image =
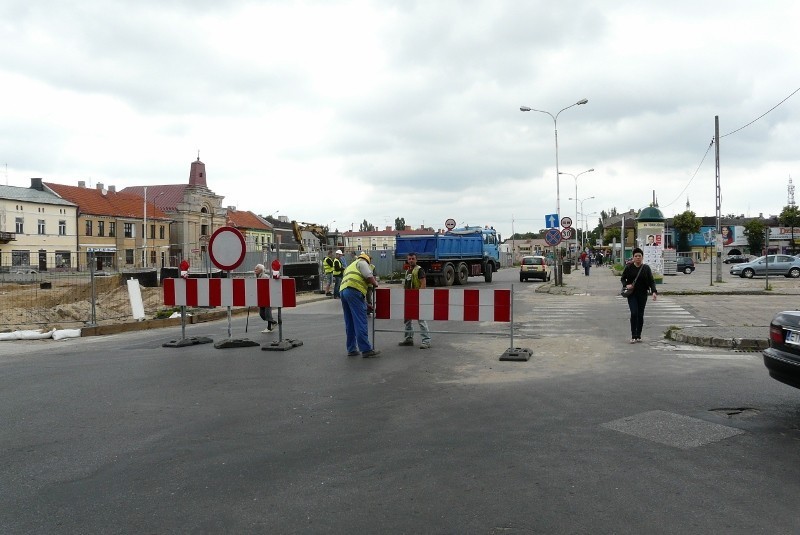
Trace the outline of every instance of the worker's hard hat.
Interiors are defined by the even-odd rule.
[[[366,253],[363,253],[359,254],[358,258],[366,260],[369,263],[371,263],[371,257]]]
[[[340,250],[338,248],[335,252],[335,254],[339,254],[340,255],[344,253]]]

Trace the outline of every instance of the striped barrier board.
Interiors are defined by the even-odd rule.
[[[296,307],[295,280],[290,277],[277,279],[257,278],[236,278],[232,279],[212,278],[167,278],[162,281],[163,286],[164,306],[206,306],[210,307],[225,306],[256,306],[260,307],[285,308]]]
[[[501,289],[457,289],[445,288],[412,290],[400,288],[376,288],[375,319],[388,319],[458,321],[511,322],[511,290]]]

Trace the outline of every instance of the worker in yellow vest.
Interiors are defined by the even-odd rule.
[[[417,256],[415,252],[410,252],[407,256],[407,268],[405,272],[404,283],[404,288],[408,290],[417,290],[426,288],[426,277],[424,269],[417,264]],[[420,349],[430,349],[431,345],[431,338],[426,320],[419,319],[418,324],[420,329],[421,341]],[[403,341],[398,344],[401,346],[413,346],[413,331],[411,319],[405,319],[405,336]]]
[[[345,268],[340,289],[340,297],[343,309],[346,333],[346,345],[349,356],[356,356],[360,354],[365,358],[370,358],[378,356],[380,351],[374,349],[369,340],[367,318],[367,307],[366,296],[368,287],[378,287],[378,282],[374,275],[370,266],[371,262],[370,255],[362,253]]]
[[[333,299],[340,299],[340,289],[345,265],[342,260],[343,254],[341,250],[337,249],[335,253],[335,257],[333,261],[332,275],[333,281]]]
[[[325,282],[325,295],[331,297],[334,295],[331,292],[333,281],[333,270],[334,264],[333,251],[329,249],[326,256],[323,260],[323,274]]]

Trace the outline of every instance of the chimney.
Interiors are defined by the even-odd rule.
[[[81,188],[85,188],[86,186],[86,182],[84,181],[78,181],[78,187]]]
[[[97,190],[102,192],[104,188],[104,184],[99,182],[96,184],[96,188]]]
[[[229,211],[236,212],[236,206],[228,206],[227,209]]]
[[[197,161],[192,162],[190,172],[189,185],[207,187],[206,181],[205,164],[201,162],[198,155]]]
[[[30,188],[36,190],[40,191],[44,191],[43,183],[42,182],[42,178],[31,178],[31,184]]]
[[[108,192],[111,193],[116,193],[116,187],[114,185],[110,185],[108,189]]]

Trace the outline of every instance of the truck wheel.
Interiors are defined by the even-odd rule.
[[[466,285],[468,281],[469,275],[469,271],[468,266],[464,263],[459,263],[457,271],[457,277],[455,281],[456,285]]]
[[[455,278],[455,270],[453,264],[447,263],[443,270],[443,275],[442,280],[443,278],[444,286],[448,287],[453,285]]]
[[[489,283],[492,282],[493,272],[493,266],[490,262],[488,265],[487,263],[485,267],[484,274],[485,282]]]

